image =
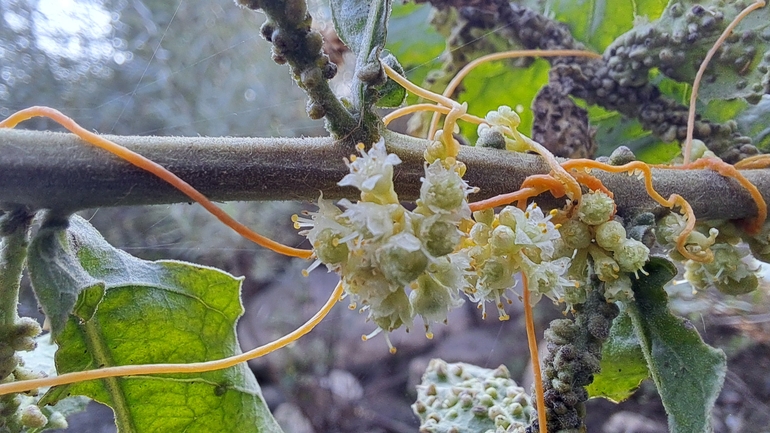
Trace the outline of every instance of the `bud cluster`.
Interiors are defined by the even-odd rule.
[[[493,370],[462,363],[449,364],[439,359],[432,359],[428,365],[421,384],[417,386],[418,397],[412,408],[421,420],[420,432],[436,432],[469,431],[488,433],[507,432],[523,433],[533,412],[525,391],[510,378],[510,373],[504,365]]]
[[[604,192],[597,191],[584,194],[576,212],[576,217],[566,221],[560,228],[562,240],[562,248],[574,253],[572,263],[567,274],[572,279],[579,282],[579,289],[566,292],[565,300],[569,307],[585,302],[586,292],[583,288],[589,283],[590,275],[589,268],[604,285],[604,295],[607,302],[632,300],[633,294],[629,274],[640,272],[649,257],[649,248],[640,241],[628,237],[623,224],[613,218],[615,211],[614,201]]]

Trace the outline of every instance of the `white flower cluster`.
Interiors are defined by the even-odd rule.
[[[414,210],[410,211],[399,204],[393,185],[393,166],[401,162],[397,156],[386,152],[384,141],[379,140],[368,152],[360,145],[360,157],[352,157],[348,164],[351,172],[338,184],[354,186],[361,191],[361,200],[355,203],[345,199],[338,202],[342,209],[321,198],[318,203],[319,210],[304,217],[294,216],[295,227],[301,228],[312,244],[317,258],[311,269],[321,263],[341,275],[345,290],[351,301],[351,308],[361,307],[378,326],[374,334],[382,330],[391,331],[402,326],[411,327],[415,315],[423,316],[427,335],[431,336],[429,323],[446,321],[447,311],[462,304],[457,288],[462,287],[464,263],[458,263],[452,255],[464,236],[458,227],[471,216],[466,196],[473,191],[462,179],[455,166],[445,167],[440,159],[426,166],[420,197]]]
[[[768,227],[764,227],[757,236],[749,236],[728,222],[717,222],[714,227],[700,223],[696,224],[695,229],[688,237],[686,247],[689,252],[699,256],[710,255],[711,261],[703,262],[685,259],[675,249],[670,252],[670,257],[684,262],[685,268],[684,278],[696,289],[715,287],[724,294],[737,295],[749,293],[755,290],[759,284],[758,266],[744,246],[740,245],[742,239],[746,241],[755,257],[761,260],[766,260]],[[656,237],[661,245],[673,245],[686,224],[683,216],[672,213],[658,221]]]
[[[555,244],[561,237],[557,226],[552,223],[551,219],[555,212],[546,215],[536,204],[532,203],[524,211],[512,206],[506,206],[497,216],[490,210],[474,213],[476,221],[470,232],[472,245],[467,250],[473,272],[465,274],[469,284],[466,292],[471,300],[478,303],[484,308],[484,302],[488,300],[494,301],[502,321],[507,319],[501,298],[507,298],[505,293],[515,285],[515,273],[524,272],[528,279],[531,296],[530,302],[536,303],[544,294],[556,301],[563,297],[565,287],[574,287],[574,283],[563,277],[571,263],[569,257],[554,258]]]
[[[524,210],[508,205],[496,215],[491,209],[474,213],[472,221],[467,195],[475,191],[461,178],[465,167],[453,157],[438,159],[426,165],[419,198],[413,211],[406,209],[399,202],[393,186],[393,167],[401,162],[397,156],[386,152],[384,141],[380,140],[368,151],[359,145],[360,156],[347,160],[350,173],[338,184],[357,187],[361,192],[359,201],[340,200],[339,206],[320,198],[317,212],[294,217],[295,227],[311,241],[317,259],[308,271],[323,263],[340,275],[352,308],[360,307],[378,327],[368,338],[381,331],[390,332],[402,326],[411,327],[415,316],[421,316],[430,339],[430,323],[445,322],[449,311],[462,304],[461,292],[484,309],[486,301],[495,302],[501,321],[509,318],[503,309],[506,292],[515,286],[515,273],[522,272],[526,275],[532,304],[545,295],[555,302],[579,303],[584,301],[589,255],[600,278],[607,283],[607,300],[629,298],[630,282],[626,273],[640,271],[650,252],[640,242],[626,239],[624,227],[610,219],[614,211],[614,202],[603,193],[586,194],[572,218],[562,227],[551,222],[556,210],[545,214],[534,202]],[[505,111],[495,119],[513,126]]]

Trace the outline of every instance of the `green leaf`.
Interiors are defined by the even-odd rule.
[[[641,275],[639,279],[632,280],[635,300],[627,309],[653,379],[656,384],[668,416],[669,428],[672,433],[701,433],[710,431],[711,412],[724,380],[726,369],[726,358],[724,353],[705,344],[693,326],[687,321],[671,314],[668,308],[668,300],[663,285],[676,275],[676,269],[668,260],[653,257],[645,267],[646,275]]]
[[[43,225],[30,244],[28,258],[28,270],[33,289],[40,305],[51,323],[52,337],[57,337],[61,332],[69,316],[72,312],[79,294],[85,290],[92,289],[97,292],[90,291],[92,295],[104,290],[103,283],[94,278],[85,271],[75,257],[68,233],[61,225]]]
[[[634,27],[634,23],[640,20],[653,20],[660,17],[669,0],[552,0],[540,1],[532,0],[525,4],[552,18],[567,24],[575,38],[598,52],[602,52],[616,38]]]
[[[97,301],[97,297],[85,290],[56,341],[59,346],[56,362],[59,373],[71,372],[118,365],[158,363],[187,363],[218,359],[240,353],[235,331],[235,323],[243,311],[239,298],[241,280],[219,270],[175,261],[144,261],[112,247],[83,219],[73,216],[68,232],[82,268],[93,278],[101,281],[105,288],[103,297]],[[214,431],[263,432],[281,432],[266,406],[255,378],[244,363],[227,369],[203,373],[113,378],[78,383],[55,388],[44,397],[44,403],[53,403],[69,395],[84,395],[113,407],[120,432],[210,432]]]
[[[590,397],[603,397],[615,402],[622,402],[632,395],[642,381],[649,377],[649,371],[639,341],[636,337],[631,319],[624,309],[613,322],[610,332],[610,338],[603,344],[602,351],[601,370],[599,374],[595,375],[594,380],[587,388]]]
[[[388,78],[385,84],[382,85],[377,88],[379,95],[376,105],[381,108],[395,108],[399,107],[404,103],[407,94],[406,89],[393,80]],[[404,69],[393,54],[385,50],[381,59],[382,62],[392,68],[401,75],[404,75]]]
[[[430,70],[441,68],[440,56],[446,46],[446,41],[429,22],[429,17],[432,7],[428,4],[396,3],[393,8],[389,22],[388,33],[387,49],[395,55],[403,66],[408,77],[413,82],[422,84]],[[419,97],[409,94],[409,103],[415,103]],[[413,37],[417,33],[421,37]]]
[[[391,0],[331,0],[330,5],[335,28],[340,38],[356,55],[356,62],[355,81],[353,87],[353,105],[362,111],[367,111],[380,95],[379,91],[370,93],[369,84],[376,83],[384,74],[379,59],[386,42],[388,20],[391,9]]]
[[[390,12],[390,0],[331,0],[330,5],[334,26],[339,37],[356,55],[359,60],[363,57],[368,60],[373,50],[384,47],[387,35],[387,23]],[[377,55],[374,59],[379,58],[379,50]]]
[[[465,89],[460,98],[460,102],[469,101],[469,113],[483,118],[490,111],[496,110],[500,105],[509,105],[519,113],[521,120],[518,130],[525,134],[530,135],[534,115],[529,108],[540,88],[548,82],[549,63],[542,59],[538,59],[527,68],[511,68],[507,62],[491,62],[483,64],[474,69],[463,82]],[[464,122],[460,122],[461,133],[475,143],[477,136],[477,125]]]

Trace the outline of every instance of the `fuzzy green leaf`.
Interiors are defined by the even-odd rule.
[[[587,387],[590,397],[603,397],[615,402],[622,402],[632,395],[642,381],[649,377],[649,371],[629,315],[622,310],[620,315],[614,320],[610,332],[610,337],[604,344],[602,349],[601,372],[594,377],[594,381]]]
[[[403,87],[391,79],[389,77],[384,85],[377,87],[379,95],[376,105],[381,108],[396,108],[401,106],[405,101],[407,93]],[[395,56],[386,50],[384,50],[381,61],[392,68],[401,75],[404,75],[404,69]]]
[[[676,268],[667,260],[660,258],[651,258],[644,270],[649,273],[633,281],[635,300],[627,309],[640,343],[652,377],[656,384],[668,416],[669,428],[672,433],[701,433],[710,431],[710,414],[723,383],[726,370],[726,358],[724,352],[706,345],[690,322],[671,314],[668,308],[668,300],[663,285],[676,275]]]
[[[339,37],[358,57],[363,53],[366,57],[377,47],[381,48],[385,45],[387,33],[387,22],[390,12],[390,1],[386,0],[331,0],[330,5],[334,26]]]
[[[33,289],[40,305],[50,321],[52,334],[54,338],[60,334],[69,316],[73,310],[79,294],[84,290],[93,289],[89,293],[93,294],[104,291],[104,284],[87,273],[82,267],[75,256],[68,233],[61,225],[43,225],[30,244],[28,256],[28,270]]]
[[[240,352],[235,332],[235,323],[243,311],[239,298],[241,280],[219,270],[175,261],[144,261],[112,247],[83,219],[73,216],[68,232],[82,268],[93,278],[101,281],[106,289],[101,300],[84,291],[57,340],[56,364],[59,373],[71,372],[118,365],[158,363],[189,363],[223,358]],[[45,403],[53,403],[69,395],[84,395],[113,407],[120,432],[202,432],[223,431],[254,432],[281,432],[266,406],[255,378],[244,363],[224,370],[203,373],[115,378],[84,382],[55,388],[44,397]]]

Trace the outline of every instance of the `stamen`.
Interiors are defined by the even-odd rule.
[[[371,333],[367,335],[363,335],[362,337],[362,341],[367,341],[371,339],[376,336],[382,332],[382,328],[379,327],[376,329]]]

